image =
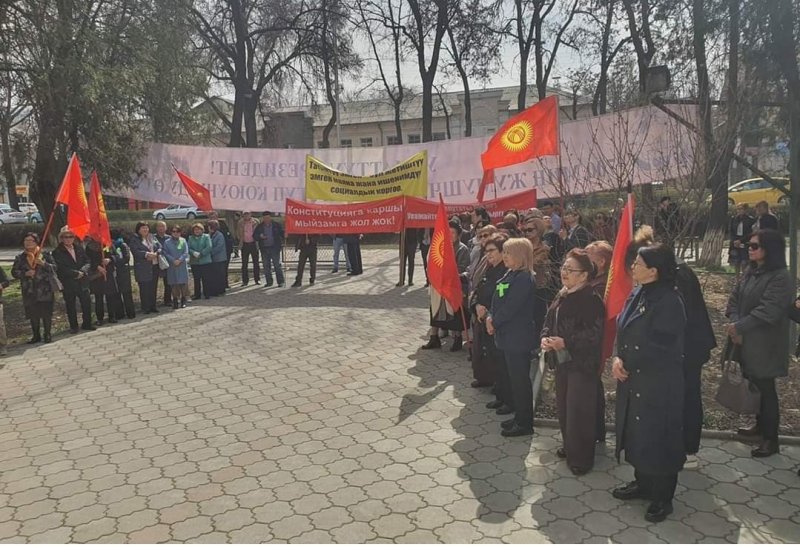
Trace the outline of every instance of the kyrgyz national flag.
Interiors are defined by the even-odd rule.
[[[603,362],[613,353],[613,347],[616,334],[616,318],[622,312],[625,302],[633,287],[633,281],[626,267],[625,260],[626,251],[633,238],[633,225],[634,203],[633,194],[629,192],[627,202],[622,212],[616,238],[604,296],[606,311],[606,319],[603,344]]]
[[[112,243],[109,223],[98,177],[94,171],[91,178],[88,207],[91,223],[88,235],[93,239],[101,243],[102,247],[109,247]]]
[[[207,188],[179,170],[173,165],[173,167],[184,186],[187,192],[201,211],[213,211],[210,192]]]
[[[508,120],[492,138],[481,158],[484,173],[477,197],[479,202],[483,201],[485,191],[487,186],[494,183],[494,169],[525,162],[538,157],[549,155],[558,155],[560,151],[559,140],[559,113],[557,96],[551,96],[544,99]]]
[[[448,304],[454,314],[462,305],[463,295],[447,215],[441,195],[429,251],[428,266],[428,275],[431,287],[432,304],[436,302],[439,298],[443,298]],[[439,306],[434,306],[434,312]]]
[[[67,225],[78,238],[84,238],[89,232],[91,221],[79,161],[77,154],[73,153],[59,191],[54,202],[66,205],[68,209],[67,216]]]

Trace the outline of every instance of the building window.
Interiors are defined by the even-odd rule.
[[[496,129],[494,128],[489,128],[487,129],[486,130],[486,135],[493,135],[496,131]]]
[[[446,140],[446,133],[442,132],[436,132],[438,133],[433,133],[432,138],[433,136],[433,141],[437,141]]]
[[[352,146],[352,140],[350,139],[341,139],[340,142],[340,147],[345,148],[351,148]]]
[[[372,137],[362,137],[360,140],[360,146],[363,147],[372,147],[373,145],[373,141]]]
[[[393,135],[391,136],[387,136],[387,145],[398,145],[400,144],[400,140],[397,135]]]
[[[408,143],[411,144],[417,144],[421,143],[421,138],[419,134],[409,134],[408,139]]]

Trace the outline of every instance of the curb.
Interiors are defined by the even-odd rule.
[[[708,430],[702,430],[702,438],[734,441],[743,442],[743,439],[735,433],[730,431]],[[800,446],[800,436],[782,435],[778,437],[781,445]],[[559,429],[559,424],[557,420],[551,419],[534,419],[534,425],[536,426]],[[606,427],[609,432],[615,431],[615,424],[606,424]]]

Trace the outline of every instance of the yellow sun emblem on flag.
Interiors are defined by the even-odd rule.
[[[527,121],[521,121],[516,123],[503,133],[501,140],[502,146],[508,150],[514,152],[522,151],[529,146],[533,138],[533,126]]]
[[[429,254],[430,259],[437,267],[441,268],[444,264],[444,248],[445,240],[443,232],[436,232],[432,239]]]

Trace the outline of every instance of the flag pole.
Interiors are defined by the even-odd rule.
[[[406,269],[406,255],[405,243],[406,235],[405,225],[406,209],[406,196],[403,194],[403,211],[400,236],[400,251],[399,253],[400,259],[399,280],[396,286],[398,287],[402,287],[405,281]]]
[[[46,242],[51,228],[55,212],[58,204],[55,199],[44,231],[42,235],[41,242],[42,246],[44,246]],[[74,151],[68,163],[68,167],[64,177],[60,186],[56,194],[56,199],[60,195],[64,185],[66,181],[66,173],[69,172],[69,167],[73,160],[76,160],[77,157]]]

